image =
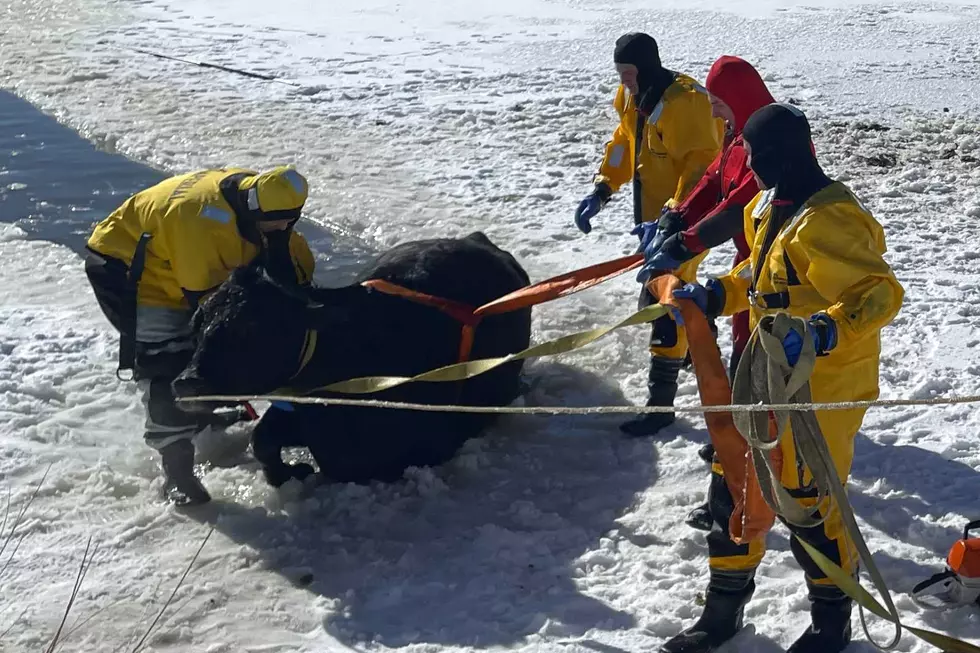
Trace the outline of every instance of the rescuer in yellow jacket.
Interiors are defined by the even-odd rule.
[[[729,315],[749,309],[751,329],[767,314],[782,312],[807,319],[818,356],[810,382],[814,403],[874,400],[879,394],[880,330],[892,321],[902,305],[904,291],[883,257],[886,250],[883,228],[845,186],[826,177],[810,150],[810,127],[804,115],[792,105],[771,104],[755,112],[743,131],[748,160],[762,190],[745,209],[745,232],[751,256],[723,278],[711,280],[703,287],[690,283],[673,295],[695,300],[707,315]],[[754,591],[754,573],[765,552],[764,541],[737,546],[730,540],[727,526],[732,512],[732,499],[716,464],[709,492],[709,508],[714,522],[708,540],[711,573],[703,616],[691,627],[663,645],[665,653],[708,653],[728,641],[742,625],[743,607]],[[790,548],[806,574],[813,623],[789,649],[789,653],[840,653],[850,641],[851,600],[828,579],[793,537]],[[816,416],[841,479],[848,479],[853,453],[853,442],[864,417],[864,408],[845,411],[817,411]],[[834,505],[822,525],[807,529],[791,528],[845,570],[856,574],[855,552],[845,537],[839,512]],[[807,507],[814,505],[810,471],[796,460],[792,432],[781,439],[783,462],[781,483],[791,495]],[[795,331],[782,342],[789,362],[795,364],[801,353],[802,339]]]
[[[584,234],[591,232],[591,220],[623,185],[632,180],[634,225],[657,221],[666,206],[680,204],[697,184],[721,150],[724,139],[724,121],[713,117],[708,92],[689,76],[667,70],[662,66],[656,41],[645,33],[629,33],[619,38],[615,44],[614,61],[621,80],[614,103],[621,120],[605,150],[605,155],[595,180],[595,190],[581,202],[575,214],[575,223]],[[678,333],[667,317],[653,323],[650,344],[651,357],[648,378],[648,406],[671,406],[677,391],[677,378],[687,352],[686,336]],[[620,428],[632,436],[651,435],[674,422],[673,413],[650,413],[628,421]],[[699,263],[707,256],[707,251],[684,264],[675,274],[686,281],[694,281]],[[645,288],[641,291],[640,308],[654,301]]]
[[[189,362],[194,348],[190,317],[200,301],[230,276],[232,270],[249,264],[258,257],[271,276],[283,284],[307,284],[312,280],[314,258],[304,238],[293,230],[309,193],[306,179],[293,168],[284,166],[262,173],[244,169],[203,170],[173,177],[133,195],[96,226],[87,243],[86,272],[104,314],[120,334],[119,371],[131,369],[143,392],[146,443],[161,453],[165,498],[179,505],[202,504],[211,498],[193,472],[194,436],[209,426],[225,426],[244,417],[244,411],[234,411],[230,417],[213,414],[204,417],[182,411],[175,401],[170,384]]]

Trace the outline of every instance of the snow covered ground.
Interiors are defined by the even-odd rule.
[[[338,283],[374,252],[409,238],[482,230],[516,254],[535,279],[630,252],[628,197],[607,208],[586,238],[570,221],[613,126],[611,43],[622,32],[641,28],[659,38],[665,64],[702,78],[717,55],[740,54],[759,66],[777,98],[796,100],[813,119],[820,157],[830,173],[849,183],[885,225],[893,264],[907,291],[906,307],[884,337],[883,397],[922,397],[980,393],[980,357],[977,352],[980,122],[980,10],[977,2],[852,4],[846,2],[751,0],[729,10],[714,0],[660,2],[655,10],[624,2],[366,0],[341,6],[282,0],[274,4],[223,0],[8,0],[0,8],[0,87],[27,99],[95,144],[99,150],[8,94],[0,95],[0,488],[10,488],[12,516],[24,505],[50,464],[50,471],[17,532],[20,548],[0,554],[0,650],[42,650],[57,628],[89,536],[101,545],[70,618],[62,651],[118,650],[148,627],[211,526],[216,530],[150,643],[159,651],[523,650],[533,651],[652,651],[694,617],[706,577],[705,538],[682,524],[685,513],[705,496],[706,472],[695,451],[707,438],[701,419],[685,418],[657,441],[624,441],[613,418],[512,417],[443,468],[414,471],[397,484],[274,493],[215,438],[205,481],[216,499],[208,508],[183,514],[158,504],[156,457],[141,444],[141,413],[134,389],[114,379],[115,340],[91,297],[76,253],[92,223],[134,190],[166,173],[219,164],[259,166],[294,161],[311,179],[310,226],[321,280]],[[913,584],[936,569],[966,519],[976,518],[980,479],[976,412],[964,407],[871,411],[858,441],[850,494],[866,537],[907,621],[976,641],[980,638],[978,611],[923,612],[907,598]],[[579,405],[642,403],[645,390],[644,329],[621,331],[575,355],[530,366],[536,385],[528,404]],[[776,528],[748,616],[758,632],[741,640],[739,650],[766,652],[784,649],[807,623],[805,592],[783,528]],[[612,321],[632,310],[637,286],[627,277],[535,311],[537,340]],[[135,53],[134,47],[281,76],[296,86],[260,81]],[[726,247],[708,258],[705,274],[722,272],[732,253]],[[697,403],[695,384],[685,371],[680,403]],[[925,651],[928,647],[906,634],[899,651]],[[887,639],[889,626],[874,619],[876,639]]]

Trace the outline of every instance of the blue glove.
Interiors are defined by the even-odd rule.
[[[636,253],[644,252],[653,242],[662,242],[663,238],[660,232],[660,228],[658,223],[650,222],[643,222],[636,226],[629,234],[636,236],[641,240]]]
[[[602,200],[597,194],[593,193],[586,197],[579,205],[576,211],[574,219],[576,225],[582,233],[586,234],[590,233],[592,227],[590,223],[591,218],[598,214],[602,208],[603,204]]]
[[[685,224],[682,214],[670,209],[664,208],[659,219],[655,222],[642,222],[631,231],[631,235],[637,235],[640,239],[640,245],[637,252],[648,251],[655,242],[654,250],[669,237],[683,230]]]
[[[695,254],[688,249],[684,243],[682,234],[674,233],[659,244],[655,241],[644,251],[645,261],[637,275],[637,281],[644,284],[652,275],[654,271],[663,270],[676,270],[685,262],[694,258]]]
[[[707,317],[716,317],[724,305],[725,299],[725,293],[724,286],[716,279],[712,278],[703,286],[697,283],[689,283],[673,292],[673,297],[677,299],[685,299],[692,300]],[[683,326],[684,323],[679,310],[673,308],[672,315],[678,324]]]
[[[826,355],[837,346],[837,329],[836,324],[831,317],[823,313],[818,313],[810,318],[808,322],[808,329],[814,342],[815,351],[818,356]],[[797,331],[790,331],[784,338],[782,343],[789,365],[794,366],[798,363],[802,351],[803,339]]]
[[[688,283],[684,287],[674,290],[673,295],[674,299],[685,299],[692,300],[702,312],[707,313],[708,293],[705,287],[695,283]],[[678,325],[683,326],[684,322],[679,310],[672,307],[671,312],[674,319]]]
[[[292,404],[288,402],[276,400],[271,402],[271,407],[288,412],[293,412],[294,408]]]
[[[591,225],[590,220],[598,214],[609,200],[613,194],[611,188],[606,184],[601,182],[596,184],[595,190],[580,203],[575,213],[575,223],[582,233],[587,234],[591,231]]]

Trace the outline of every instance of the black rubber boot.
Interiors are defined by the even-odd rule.
[[[743,626],[743,609],[755,590],[754,572],[739,573],[735,572],[723,573],[712,571],[708,589],[706,593],[704,610],[696,623],[665,643],[660,649],[661,653],[710,653],[731,639]]]
[[[707,501],[691,511],[685,520],[685,523],[692,528],[703,531],[711,531],[713,521]],[[712,442],[700,447],[698,451],[698,457],[708,464],[712,464],[715,450]]]
[[[677,379],[684,360],[652,356],[648,376],[648,385],[649,397],[646,406],[672,406],[678,389]],[[651,436],[664,428],[673,424],[676,418],[675,413],[644,413],[635,418],[623,423],[619,428],[625,433],[633,437]]]
[[[699,530],[707,532],[711,530],[713,521],[707,501],[705,503],[692,510],[685,519],[685,523],[690,527]]]
[[[712,464],[714,456],[715,451],[714,447],[712,443],[709,443],[699,448],[698,453],[699,458],[708,464]]]
[[[810,596],[811,606],[811,625],[790,647],[786,653],[839,653],[847,647],[851,640],[852,631],[851,622],[852,600],[835,587],[811,588]]]
[[[183,439],[173,443],[161,449],[162,465],[165,476],[163,493],[164,499],[178,506],[184,507],[204,504],[210,501],[211,497],[194,473],[194,458],[195,450],[193,442],[189,439]]]

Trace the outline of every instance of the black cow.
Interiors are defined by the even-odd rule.
[[[280,286],[258,264],[238,270],[199,307],[192,323],[199,340],[192,361],[172,385],[177,396],[265,394],[286,386],[302,392],[347,379],[366,376],[409,376],[457,362],[461,324],[438,309],[361,286],[362,280],[381,279],[424,293],[477,307],[530,283],[527,274],[513,256],[495,246],[484,234],[477,232],[460,239],[435,239],[404,243],[381,255],[352,286],[336,288]],[[343,406],[293,405],[271,407],[262,417],[252,435],[253,452],[271,485],[279,486],[291,478],[303,478],[313,471],[308,465],[284,465],[281,456],[283,447],[307,446],[327,480],[359,483],[396,480],[407,467],[437,465],[450,459],[466,439],[479,435],[494,419],[486,414],[444,413]],[[408,384],[379,393],[347,397],[434,404],[507,405],[520,395],[522,362],[513,362],[464,382]],[[495,357],[522,350],[529,345],[531,312],[528,308],[487,318],[478,326],[471,359]],[[316,331],[316,344],[309,362],[298,372],[308,329]]]

